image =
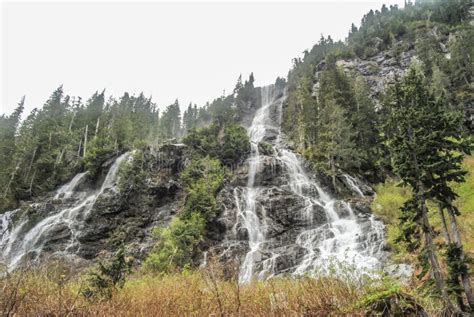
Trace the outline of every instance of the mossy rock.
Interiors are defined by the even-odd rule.
[[[259,142],[258,147],[260,154],[267,155],[272,155],[274,152],[273,146],[269,143],[265,142]]]

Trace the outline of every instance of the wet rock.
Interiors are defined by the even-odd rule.
[[[385,272],[389,275],[392,276],[403,283],[409,283],[412,277],[414,270],[412,266],[408,264],[400,263],[398,264],[391,264],[384,267],[383,270]]]
[[[292,269],[300,263],[307,252],[307,250],[300,246],[295,244],[291,244],[275,250],[278,255],[275,260],[274,269],[276,273],[282,273],[291,271]]]

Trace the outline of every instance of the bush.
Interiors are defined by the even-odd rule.
[[[195,266],[201,253],[200,244],[204,240],[206,224],[211,223],[218,213],[219,209],[216,198],[217,194],[221,188],[226,175],[226,170],[217,159],[207,157],[194,159],[191,163],[181,174],[181,181],[185,188],[186,194],[183,207],[178,217],[174,218],[169,227],[156,229],[155,233],[160,239],[154,249],[149,255],[145,262],[145,268],[152,271],[173,271],[179,268]]]
[[[153,271],[170,271],[182,267],[193,266],[197,257],[200,253],[199,246],[203,240],[205,222],[203,217],[197,213],[192,213],[187,219],[183,220],[179,218],[174,218],[168,228],[157,228],[154,233],[159,237],[159,241],[152,252],[151,251],[144,263],[146,269]]]
[[[114,150],[114,146],[112,142],[108,139],[102,136],[98,136],[91,141],[88,145],[86,150],[86,154],[84,160],[85,167],[89,172],[92,177],[96,177],[100,170],[102,164],[113,156]]]
[[[145,157],[145,150],[135,150],[130,159],[122,163],[119,170],[118,187],[122,195],[122,198],[126,199],[129,197],[134,196],[134,197],[139,195],[145,187],[148,174],[147,173],[148,162]]]
[[[95,271],[91,272],[88,279],[88,285],[82,292],[83,296],[89,299],[96,298],[102,299],[100,298],[110,299],[116,290],[123,287],[127,275],[130,271],[131,262],[125,256],[125,252],[124,247],[120,248],[115,257],[110,263],[106,264],[99,262],[98,267]]]
[[[224,132],[225,134],[224,138],[221,152],[219,156],[224,165],[231,166],[240,162],[249,154],[250,150],[250,142],[247,133],[246,129],[239,125],[235,124],[227,127]]]
[[[203,216],[206,221],[212,220],[218,212],[219,208],[216,199],[216,195],[221,188],[227,173],[218,160],[207,157],[199,159],[195,159],[181,174],[181,180],[185,187],[187,194],[185,199],[184,208],[181,215],[184,218],[188,218],[190,214],[196,212]]]

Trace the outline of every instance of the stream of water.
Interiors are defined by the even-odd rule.
[[[69,237],[67,244],[64,244],[63,253],[72,253],[76,250],[78,245],[77,236],[83,226],[83,221],[92,209],[98,197],[107,189],[113,189],[118,179],[118,171],[121,163],[128,158],[129,153],[125,153],[118,157],[112,165],[109,170],[100,189],[85,195],[76,191],[77,187],[86,179],[87,172],[77,174],[70,182],[60,187],[54,195],[54,199],[63,199],[75,198],[72,204],[59,209],[58,212],[50,214],[35,224],[31,224],[33,217],[26,216],[21,219],[17,220],[18,224],[13,223],[14,216],[18,210],[7,212],[0,217],[0,261],[5,263],[9,269],[15,269],[26,255],[31,259],[37,259],[41,254],[47,242],[58,238]]]
[[[261,155],[259,151],[259,143],[263,141],[270,142],[273,147],[271,159],[279,162],[283,168],[280,172],[286,179],[286,187],[303,202],[300,212],[307,224],[297,237],[295,243],[306,250],[303,260],[291,270],[293,275],[312,274],[327,274],[336,265],[346,265],[357,272],[368,272],[378,268],[383,251],[384,225],[371,215],[363,217],[356,215],[349,203],[335,199],[321,188],[317,181],[307,174],[302,164],[302,160],[293,152],[284,147],[281,141],[280,123],[282,102],[275,99],[273,85],[261,89],[261,106],[257,111],[248,130],[252,151],[247,161],[249,166],[247,187],[235,188],[234,195],[240,220],[248,235],[248,251],[241,266],[239,278],[241,283],[249,282],[252,277],[272,276],[274,272],[274,263],[280,254],[274,253],[259,266],[256,265],[261,259],[261,250],[266,242],[266,218],[265,206],[257,203],[257,198],[263,187],[255,182],[266,155]],[[321,210],[321,206],[328,221],[321,225],[313,225],[314,210]],[[355,179],[345,173],[348,185],[359,196],[364,196]],[[274,134],[276,130],[278,134],[277,137],[268,138],[268,134]]]

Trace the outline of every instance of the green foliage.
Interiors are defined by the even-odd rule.
[[[367,287],[366,292],[357,305],[357,306],[367,308],[379,301],[396,294],[400,293],[402,289],[401,285],[397,284],[393,280],[389,278],[384,278],[386,279],[382,279],[381,283],[377,284],[372,287]]]
[[[203,216],[197,213],[193,213],[188,215],[187,219],[174,218],[169,226],[163,229],[161,228],[155,230],[155,234],[159,236],[159,241],[152,252],[150,252],[144,263],[145,268],[152,271],[168,271],[187,266],[192,266],[196,264],[196,258],[200,253],[200,245],[203,240],[205,224],[205,220]]]
[[[163,113],[161,117],[160,124],[160,131],[163,137],[166,139],[176,138],[181,136],[181,120],[180,109],[179,104],[177,99],[173,104],[169,105]]]
[[[193,160],[189,166],[182,172],[180,177],[181,181],[185,187],[187,193],[184,206],[181,217],[185,219],[189,218],[192,214],[197,213],[201,215],[206,222],[212,221],[217,214],[219,209],[216,199],[216,195],[221,188],[226,175],[226,170],[223,168],[218,160],[207,157]]]
[[[203,156],[208,155],[212,157],[217,158],[226,166],[231,166],[240,162],[247,156],[250,151],[250,142],[247,134],[245,128],[237,124],[231,123],[222,128],[215,124],[213,124],[208,127],[189,131],[182,141],[184,143],[191,147],[194,153]]]
[[[83,296],[89,299],[111,299],[116,290],[122,288],[125,283],[127,274],[130,272],[131,262],[125,255],[125,251],[123,247],[121,247],[112,260],[108,263],[99,263],[97,269],[89,274],[87,286],[82,291]]]
[[[148,152],[144,146],[143,148],[134,151],[130,159],[125,162],[120,166],[118,187],[120,191],[122,199],[125,201],[131,197],[137,197],[142,192],[145,187],[148,175],[150,175],[147,172],[149,168],[148,164],[151,161],[146,159]]]
[[[409,188],[400,186],[397,182],[391,179],[387,179],[384,184],[378,184],[375,188],[376,195],[371,205],[371,209],[376,215],[382,219],[385,225],[387,235],[386,240],[387,244],[391,251],[391,256],[395,261],[400,262],[406,261],[410,254],[407,252],[406,247],[403,242],[398,241],[401,231],[399,221],[400,208],[402,207],[406,199],[410,198],[412,194]]]
[[[83,159],[85,169],[89,171],[91,177],[95,177],[101,169],[102,164],[111,158],[112,158],[115,153],[114,145],[111,140],[103,136],[99,136],[95,138],[88,144],[87,151]]]
[[[274,152],[273,145],[267,142],[261,141],[263,142],[259,142],[258,146],[259,152],[263,155],[272,155]]]
[[[409,185],[414,191],[414,196],[405,201],[402,209],[401,221],[402,229],[401,238],[412,248],[419,245],[418,243],[422,229],[420,228],[419,223],[426,200],[423,184],[425,172],[433,152],[431,147],[438,137],[435,130],[430,129],[435,120],[440,120],[439,116],[435,110],[440,107],[429,94],[424,86],[424,78],[414,64],[405,76],[390,91],[390,97],[386,100],[390,113],[386,123],[386,141],[391,152],[392,164],[395,172],[400,177],[405,185]]]
[[[217,203],[216,196],[221,188],[226,176],[226,170],[217,159],[206,157],[195,158],[180,175],[180,180],[184,187],[186,194],[183,206],[178,216],[174,218],[168,227],[156,229],[155,233],[159,236],[159,240],[152,252],[150,252],[145,262],[145,268],[154,271],[165,271],[174,270],[189,266],[195,266],[201,251],[201,243],[203,242],[206,232],[206,225],[211,223],[219,211],[219,207]]]
[[[468,267],[469,259],[463,258],[462,246],[459,246],[454,243],[450,243],[446,248],[446,257],[448,268],[448,275],[447,284],[451,292],[458,293],[463,291],[461,285],[460,287],[459,278],[461,275],[468,274],[469,270]]]
[[[196,129],[198,126],[198,119],[199,111],[196,104],[195,103],[194,108],[190,103],[187,109],[183,114],[183,127],[184,131],[188,131],[192,129]]]
[[[354,145],[351,140],[352,134],[351,126],[347,122],[343,108],[338,105],[333,101],[327,100],[326,104],[319,114],[318,131],[314,145],[310,146],[305,154],[315,165],[318,169],[333,177],[337,175],[337,169],[346,167],[352,164],[357,164],[357,156],[353,149]]]
[[[370,57],[379,50],[387,49],[395,40],[410,40],[410,38],[416,30],[416,22],[424,24],[425,22],[452,25],[463,23],[468,20],[470,4],[468,0],[455,0],[445,1],[438,0],[434,1],[417,1],[414,5],[408,2],[404,9],[399,9],[397,5],[390,5],[390,7],[383,6],[381,10],[370,10],[363,18],[359,29],[353,27],[349,34],[348,41],[358,56],[362,58]]]
[[[40,110],[35,109],[21,124],[19,119],[23,108],[23,101],[11,116],[0,118],[1,127],[0,132],[0,182],[3,198],[0,208],[14,208],[20,200],[26,200],[51,190],[69,179],[80,170],[87,169],[94,175],[98,173],[103,162],[117,153],[137,146],[144,141],[150,142],[159,137],[158,124],[158,114],[155,104],[143,95],[131,96],[126,93],[119,101],[112,98],[105,102],[104,92],[96,92],[84,105],[80,98],[72,98],[64,95],[62,87],[58,87]]]
[[[250,153],[250,142],[247,133],[246,129],[241,126],[237,124],[233,124],[226,127],[224,131],[224,135],[222,143],[222,148],[219,157],[221,161],[224,165],[231,166],[243,161],[242,160]]]

